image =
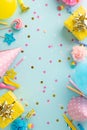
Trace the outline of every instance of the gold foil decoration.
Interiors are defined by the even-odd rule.
[[[75,16],[73,22],[73,31],[78,31],[78,32],[87,30],[87,14],[85,12],[84,14],[78,13],[78,16]]]
[[[33,109],[30,111],[29,111],[25,117],[26,119],[27,117],[27,119],[32,117],[35,113],[35,110]]]
[[[12,118],[12,114],[14,111],[12,109],[14,105],[14,103],[10,104],[7,103],[7,101],[4,101],[4,103],[0,104],[0,118],[1,116],[3,120],[4,120],[8,118]]]

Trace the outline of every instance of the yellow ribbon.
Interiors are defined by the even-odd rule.
[[[13,87],[19,88],[21,86],[15,82],[12,81],[9,77],[10,76],[4,76],[3,78],[3,82],[8,85],[15,86]]]

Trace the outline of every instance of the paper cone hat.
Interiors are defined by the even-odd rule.
[[[20,48],[16,48],[14,49],[6,50],[0,51],[0,77],[2,77],[8,69],[9,67],[13,62],[19,53],[22,49]]]

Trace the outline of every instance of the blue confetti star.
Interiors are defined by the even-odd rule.
[[[9,34],[5,34],[4,41],[2,42],[5,42],[9,45],[11,45],[13,41],[14,42],[16,40],[13,36],[13,33]]]

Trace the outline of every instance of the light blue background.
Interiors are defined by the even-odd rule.
[[[23,57],[26,59],[18,66],[14,69],[18,72],[17,78],[17,82],[21,84],[21,88],[15,91],[15,93],[18,98],[18,99],[23,98],[24,99],[22,103],[25,104],[25,103],[29,104],[29,106],[25,108],[25,115],[30,109],[34,108],[36,112],[36,116],[31,118],[29,122],[33,123],[35,127],[34,128],[33,130],[67,130],[69,129],[64,121],[62,116],[67,107],[69,100],[76,95],[72,92],[66,89],[66,87],[68,80],[68,75],[72,74],[74,70],[70,67],[70,61],[67,60],[67,57],[70,57],[70,52],[75,43],[72,42],[72,38],[74,38],[64,27],[64,22],[68,17],[70,14],[65,9],[59,12],[56,7],[61,3],[54,0],[35,0],[35,3],[31,0],[24,0],[25,4],[30,6],[30,10],[26,13],[20,13],[20,9],[19,6],[14,16],[8,20],[7,20],[10,25],[11,21],[17,18],[21,18],[23,21],[23,23],[29,27],[25,28],[19,32],[14,34],[16,41],[10,46],[9,46],[5,43],[3,43],[3,39],[0,39],[0,50],[5,50],[17,47],[22,47],[25,53],[21,53],[14,62],[12,66],[10,68],[14,67],[15,64]],[[87,7],[87,1],[83,0],[80,4],[86,7]],[[3,30],[5,31],[0,31],[0,35],[4,35],[9,30]],[[46,91],[45,93],[42,92],[44,86],[47,86]],[[7,91],[5,90],[0,90],[0,95]],[[86,130],[87,128],[86,123],[82,123]],[[36,19],[37,15],[39,15],[41,19]],[[48,46],[50,45],[54,46],[53,47],[49,49]],[[49,63],[49,60],[53,60],[52,64]],[[5,130],[9,130],[10,129],[9,125]],[[35,16],[33,13],[35,10],[37,13]],[[61,42],[63,45],[61,48],[59,45]],[[38,57],[42,57],[42,60],[38,60]],[[62,61],[60,64],[58,61],[60,58]],[[46,70],[46,74],[42,74],[44,70]],[[26,43],[29,43],[28,47],[25,46]],[[27,38],[27,34],[28,35],[32,36],[29,38]],[[45,4],[47,3],[49,4],[46,8]],[[55,93],[56,97],[51,96]],[[60,109],[61,106],[65,107],[63,108],[65,109]],[[50,124],[48,126],[47,123],[49,120]],[[61,13],[61,16],[58,16],[58,13]],[[33,20],[30,18],[32,17],[36,18]],[[37,28],[40,28],[40,31],[37,31]],[[34,69],[31,69],[31,66],[34,66]],[[47,100],[50,100],[50,103],[47,103]],[[39,102],[39,105],[36,105],[36,102]],[[56,119],[59,119],[59,122],[56,122]],[[58,82],[54,82],[57,78]],[[72,9],[76,9],[77,7],[76,6]],[[46,33],[43,32],[43,30],[46,30]],[[40,83],[40,81],[43,81],[43,84]]]

